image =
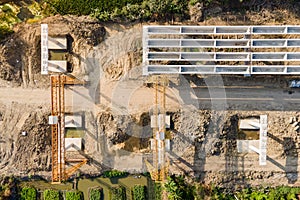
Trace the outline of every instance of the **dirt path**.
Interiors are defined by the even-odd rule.
[[[45,105],[50,105],[50,101],[51,99],[49,90],[41,89],[25,89],[20,87],[18,88],[0,88],[0,103],[7,105],[9,105],[13,102],[28,104]]]
[[[217,103],[223,102],[227,104],[227,108],[231,110],[246,110],[250,111],[257,110],[266,110],[273,111],[271,110],[286,111],[297,111],[299,107],[300,103],[300,90],[290,90],[294,93],[289,93],[288,89],[278,88],[260,88],[252,87],[245,88],[241,87],[239,88],[193,88],[194,90],[200,105],[204,105],[207,110],[212,102]]]
[[[282,110],[291,111],[299,107],[300,101],[300,91],[295,89],[291,95],[286,89],[278,88],[258,88],[254,87],[242,88],[225,88],[195,87],[190,90],[195,92],[190,98],[196,98],[199,102],[200,106],[209,109],[211,105],[211,101],[217,102],[223,102],[227,104],[229,109],[244,110]],[[126,86],[120,91],[127,94],[118,93],[116,96],[113,86],[109,87],[106,85],[105,89],[102,90],[100,95],[103,99],[99,103],[108,105],[116,101],[120,104],[128,104],[122,106],[128,106],[136,109],[140,109],[140,107],[150,106],[153,102],[153,98],[154,92],[149,88],[139,87],[141,88]],[[49,89],[25,89],[20,87],[18,88],[6,88],[2,87],[0,90],[0,103],[7,105],[13,102],[41,105],[50,105],[51,98]],[[89,94],[88,90],[82,87],[74,87],[72,88],[66,88],[66,106],[79,105],[82,103],[87,102],[93,106],[92,98]],[[180,96],[180,88],[173,88],[169,93],[167,99],[168,103],[173,104],[178,101],[175,96]],[[129,99],[124,96],[129,94],[131,96]],[[127,93],[130,88],[132,93]]]

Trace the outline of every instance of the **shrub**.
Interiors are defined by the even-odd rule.
[[[236,194],[239,199],[253,199],[260,200],[258,199],[273,200],[283,200],[281,199],[290,200],[296,200],[297,198],[297,196],[300,192],[300,188],[296,188],[285,186],[279,186],[281,187],[271,188],[247,188]]]
[[[222,188],[212,185],[210,189],[210,194],[211,200],[235,200],[235,196],[234,198],[233,194],[230,194],[225,191],[224,188]],[[243,199],[249,199],[247,198],[240,198]]]
[[[102,198],[103,194],[103,189],[101,187],[97,187],[95,188],[90,188],[89,191],[89,199],[92,200],[100,200],[104,198]]]
[[[162,198],[162,185],[159,183],[155,183],[154,189],[155,191],[154,190],[155,194],[155,200],[161,200]]]
[[[0,40],[4,39],[4,38],[13,33],[13,32],[8,26],[0,25]]]
[[[194,199],[194,186],[190,184],[185,181],[185,177],[180,175],[179,176],[171,175],[168,179],[166,183],[164,184],[166,192],[168,193],[168,198],[171,199],[183,199],[190,200]]]
[[[133,199],[136,200],[146,200],[146,187],[141,185],[135,185],[133,188]]]
[[[116,187],[112,187],[111,190],[111,198],[109,199],[114,200],[126,200],[126,191],[124,187],[122,186],[118,186]]]
[[[193,195],[195,198],[195,200],[202,199],[206,198],[205,197],[205,193],[207,192],[206,189],[205,185],[204,185],[200,183],[195,183],[194,186],[193,191]]]
[[[110,178],[117,177],[122,177],[128,175],[128,172],[124,172],[116,170],[110,170],[112,171],[108,171],[104,172],[104,177]]]
[[[290,200],[292,200],[297,199],[296,195],[300,193],[300,188],[294,188],[286,186],[282,186],[278,187],[269,189],[268,194],[267,192],[268,199],[277,200],[285,199]]]
[[[87,15],[91,14],[94,9],[98,9],[101,12],[108,11],[106,12],[111,12],[116,8],[121,8],[129,4],[141,3],[143,1],[141,0],[101,0],[103,1],[95,0],[75,0],[71,1],[67,0],[48,0],[48,3],[53,7],[56,12],[63,15],[67,14],[80,15]]]
[[[36,190],[35,188],[25,187],[23,189],[22,187],[21,196],[21,200],[36,200],[37,194],[36,195]]]
[[[59,191],[52,190],[48,189],[50,190],[45,190],[43,193],[44,200],[57,200],[61,199],[59,197]]]
[[[142,20],[148,20],[152,18],[155,18],[159,20],[169,20],[178,17],[182,18],[187,17],[188,1],[174,0],[101,0],[103,1],[95,0],[75,0],[71,1],[67,0],[44,0],[49,4],[48,12],[52,12],[54,14],[59,14],[64,15],[68,14],[77,15],[89,15],[98,19],[102,21],[110,21],[129,20],[131,21],[139,19]]]
[[[66,194],[66,200],[81,200],[85,199],[83,197],[83,193],[84,192],[80,191],[74,190],[76,191],[67,191]]]

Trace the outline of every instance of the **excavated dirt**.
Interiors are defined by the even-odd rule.
[[[0,44],[0,78],[7,81],[12,81],[16,86],[21,85],[24,87],[47,87],[49,84],[48,77],[42,76],[40,74],[40,24],[24,24],[22,23],[14,28],[15,33]],[[74,56],[67,60],[71,63],[71,66],[75,65],[79,65],[82,60],[81,55],[83,50],[89,49],[103,41],[105,34],[105,29],[99,24],[89,18],[81,17],[83,18],[65,17],[56,16],[49,19],[46,19],[42,22],[52,24],[49,28],[49,35],[54,36],[62,36],[66,35],[68,38],[69,53]]]
[[[30,105],[15,103],[13,103],[9,106],[4,106],[1,112],[0,131],[1,135],[0,136],[0,169],[2,173],[21,175],[27,175],[36,171],[50,171],[51,135],[50,128],[48,124],[47,117],[49,114],[48,108],[42,108],[42,106],[34,107]]]
[[[298,170],[299,162],[297,149],[299,141],[298,133],[289,121],[292,116],[299,121],[298,102],[288,103],[292,97],[287,94],[289,80],[295,77],[272,76],[267,77],[259,76],[248,78],[237,76],[208,77],[204,76],[184,76],[180,78],[171,76],[171,82],[167,92],[167,110],[171,118],[171,127],[167,134],[171,139],[171,150],[168,154],[170,162],[170,172],[191,175],[203,182],[231,188],[241,187],[249,185],[300,185]],[[89,159],[89,163],[81,168],[81,173],[97,175],[106,169],[112,168],[134,172],[141,172],[147,170],[143,159],[152,160],[149,139],[152,135],[149,110],[153,109],[153,89],[147,86],[147,77],[141,77],[142,40],[142,24],[100,24],[88,17],[54,16],[41,21],[49,24],[49,34],[53,36],[67,35],[69,47],[67,59],[71,65],[73,76],[88,79],[91,83],[82,89],[85,93],[76,92],[75,88],[68,88],[66,98],[73,101],[66,106],[68,113],[77,112],[74,107],[79,106],[84,117],[84,150],[80,155]],[[26,176],[31,175],[39,175],[47,178],[51,177],[51,138],[50,127],[47,123],[50,107],[49,76],[40,76],[40,24],[19,24],[15,29],[15,33],[0,44],[0,85],[4,95],[0,97],[0,174]],[[238,120],[250,116],[256,117],[262,114],[268,115],[268,166],[259,166],[257,153],[238,153],[236,146]],[[243,15],[220,15],[216,17],[211,14],[223,11],[216,7],[214,11],[202,10],[202,6],[198,4],[190,11],[202,13],[193,14],[193,24],[203,19],[202,15],[213,17],[200,24],[264,24],[277,23],[295,24],[299,22],[298,17],[289,13],[284,7],[271,12],[267,7],[258,13],[247,12]],[[226,87],[227,102],[199,100],[194,107],[193,98],[206,99],[206,94],[214,96],[213,88]],[[274,92],[269,95],[275,100],[262,101],[249,100],[257,91],[258,85],[265,89],[257,95],[268,95],[269,90]],[[234,87],[246,89],[237,92],[238,97],[244,97],[244,101],[236,101]],[[190,99],[179,101],[187,94],[191,95]],[[295,90],[293,95],[298,95],[299,91]],[[73,98],[68,94],[73,92]],[[179,86],[185,82],[186,86]],[[48,96],[49,100],[42,99]],[[218,82],[221,77],[222,83]],[[87,106],[91,103],[92,107]]]

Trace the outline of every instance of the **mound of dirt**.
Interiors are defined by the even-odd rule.
[[[41,87],[46,87],[49,85],[48,76],[40,76],[40,50],[41,52],[40,43],[40,23],[34,24],[30,24],[20,23],[14,29],[15,33],[13,34],[0,44],[0,78],[9,81],[13,81],[17,85]],[[80,56],[83,50],[89,49],[103,41],[106,33],[104,27],[95,21],[87,17],[70,17],[56,16],[44,19],[41,23],[49,23],[49,36],[68,36],[69,54],[73,55],[74,58],[70,60],[70,64],[76,68],[76,63],[81,59]]]
[[[49,171],[51,163],[51,132],[48,123],[49,108],[36,107],[17,103],[14,103],[10,106],[5,106],[5,110],[1,110],[0,131],[0,173],[19,175],[23,174],[34,173],[40,171]]]
[[[26,135],[18,134],[17,141],[16,139],[15,145],[16,153],[13,159],[14,163],[13,166],[17,169],[23,172],[28,173],[32,173],[40,171],[51,171],[51,134],[50,127],[48,124],[48,118],[49,114],[48,112],[44,113],[43,111],[33,111],[28,117],[23,125],[22,130]]]

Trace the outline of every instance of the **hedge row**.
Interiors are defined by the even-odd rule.
[[[23,189],[22,187],[21,194],[21,200],[36,200],[37,196],[37,193],[35,188],[28,187],[24,187]]]
[[[37,198],[37,192],[35,188],[25,187],[21,189],[21,200],[36,200]],[[43,192],[43,199],[46,200],[58,200],[62,199],[60,196],[60,192],[55,190],[48,189]],[[66,200],[83,200],[84,198],[83,193],[84,192],[75,190],[76,191],[67,191],[66,194]]]
[[[105,171],[104,173],[104,177],[110,178],[119,177],[123,177],[129,174],[127,173],[129,172],[124,172],[116,170],[113,170],[109,171]]]
[[[188,5],[189,1],[175,0],[101,0],[103,1],[95,0],[75,0],[71,1],[67,0],[48,0],[48,4],[50,5],[50,9],[53,14],[59,14],[64,15],[68,14],[77,15],[89,15],[98,19],[101,21],[121,21],[148,20],[153,18],[157,20],[169,20],[175,16],[182,19],[187,18],[188,14]]]
[[[46,190],[43,192],[44,200],[60,200],[60,198],[59,191],[52,190],[48,189],[49,190]]]
[[[134,4],[144,2],[141,0],[100,0],[102,1],[96,0],[71,0],[73,1],[67,0],[48,0],[47,2],[54,8],[56,12],[63,15],[67,14],[80,15],[88,15],[92,13],[94,9],[98,9],[101,12],[111,12],[116,8],[121,8],[129,4]]]
[[[132,192],[133,194],[133,200],[146,200],[146,187],[141,185],[135,185],[133,188]]]
[[[75,190],[73,191],[67,191],[66,194],[66,200],[84,200],[83,192],[81,191]]]
[[[126,200],[126,189],[122,186],[111,187],[111,194],[110,199],[113,200]],[[36,200],[37,198],[37,192],[35,188],[25,187],[23,187],[21,193],[21,200]],[[146,198],[146,190],[145,186],[139,185],[135,185],[132,191],[134,200],[145,200]],[[94,188],[90,188],[89,191],[89,199],[92,200],[102,200],[103,198],[103,189],[100,187],[96,187]],[[43,192],[43,199],[46,200],[58,200],[62,199],[59,191],[48,189]],[[76,190],[72,191],[67,191],[66,194],[66,200],[82,200],[84,199],[83,192],[81,191]]]
[[[102,200],[103,198],[103,189],[100,187],[96,187],[94,188],[90,188],[89,191],[89,199],[92,200]]]
[[[112,187],[111,190],[111,195],[110,197],[112,197],[109,199],[114,200],[126,200],[126,189],[122,186],[115,186],[117,187]]]

